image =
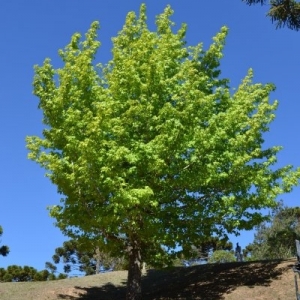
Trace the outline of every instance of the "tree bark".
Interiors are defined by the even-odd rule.
[[[127,291],[126,300],[140,300],[142,299],[141,288],[141,255],[139,243],[135,240],[134,240],[131,245],[129,251],[129,266],[127,282]]]
[[[96,249],[95,260],[96,258],[96,274],[99,274],[100,272],[101,262],[100,251],[98,246]]]

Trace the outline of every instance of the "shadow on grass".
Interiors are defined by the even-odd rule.
[[[148,300],[162,300],[173,299],[188,300],[192,299],[211,300],[219,300],[224,298],[224,294],[229,293],[239,286],[249,286],[249,288],[257,286],[269,286],[272,280],[279,278],[281,274],[292,267],[292,263],[282,268],[275,268],[281,261],[277,260],[275,261],[252,262],[236,263],[214,264],[203,265],[185,268],[181,267],[174,268],[167,270],[149,270],[146,276],[144,276],[142,281],[143,299]],[[126,282],[121,286],[115,286],[111,284],[107,284],[101,287],[92,287],[86,288],[80,287],[76,287],[77,292],[82,296],[75,297],[71,296],[61,295],[59,299],[78,300],[120,300],[125,299],[126,287]]]
[[[86,288],[77,286],[75,288],[79,296],[61,295],[60,294],[58,299],[75,300],[120,300],[125,299],[126,291],[126,284],[123,285],[125,286],[116,286],[110,283],[106,284],[101,287],[90,287]]]

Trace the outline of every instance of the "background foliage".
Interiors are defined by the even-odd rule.
[[[25,267],[14,265],[10,265],[12,266],[8,266],[5,270],[4,268],[0,268],[0,281],[7,282],[11,282],[38,281],[45,281],[50,280],[63,279],[67,277],[66,275],[62,274],[60,274],[57,276],[47,270],[38,271],[34,268],[29,266],[23,266]]]
[[[282,202],[277,208],[273,210],[270,221],[260,224],[257,228],[253,243],[247,246],[244,253],[250,260],[285,258],[289,258],[295,256],[296,252],[295,239],[300,239],[300,207],[284,207]]]

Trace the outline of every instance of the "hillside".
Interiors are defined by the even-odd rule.
[[[189,299],[222,300],[248,300],[252,299],[267,300],[295,300],[294,274],[291,267],[295,264],[295,259],[282,261],[269,261],[245,263],[233,263],[214,265],[204,265],[186,268],[180,267],[162,271],[154,270],[149,270],[147,274],[143,278],[143,299],[148,300],[165,300],[170,299],[185,300]],[[56,281],[44,282],[4,283],[0,283],[0,300],[57,300],[61,299],[72,300],[119,300],[125,298],[126,281],[127,271],[117,271],[108,273],[78,278],[74,278]]]

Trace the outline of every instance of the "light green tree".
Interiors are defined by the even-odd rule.
[[[275,206],[277,194],[290,191],[298,182],[299,172],[293,171],[291,166],[275,169],[276,155],[280,147],[265,148],[262,134],[269,129],[269,123],[273,120],[277,102],[269,104],[269,93],[275,89],[273,85],[253,84],[251,70],[234,93],[229,89],[229,80],[220,78],[219,64],[228,29],[224,27],[213,39],[212,45],[205,52],[201,44],[187,48],[185,39],[186,25],[182,25],[175,34],[172,30],[173,23],[170,19],[173,12],[169,6],[156,19],[157,30],[153,32],[147,28],[145,5],[141,5],[139,18],[132,12],[128,14],[123,28],[113,40],[112,59],[107,65],[95,64],[94,60],[100,44],[97,38],[98,22],[93,23],[84,40],[76,33],[64,50],[58,52],[64,63],[63,68],[55,69],[51,64],[50,59],[46,59],[43,65],[35,67],[34,93],[39,99],[39,108],[43,111],[45,128],[42,136],[27,136],[27,146],[30,151],[29,158],[35,161],[48,171],[47,175],[62,196],[61,203],[50,208],[50,213],[63,233],[75,239],[82,236],[90,240],[96,239],[101,250],[128,256],[129,265],[127,291],[127,299],[141,299],[141,261],[154,265],[166,265],[172,261],[172,255],[178,247],[188,248],[215,234],[220,236],[243,229],[250,229],[265,219],[258,209]]]

